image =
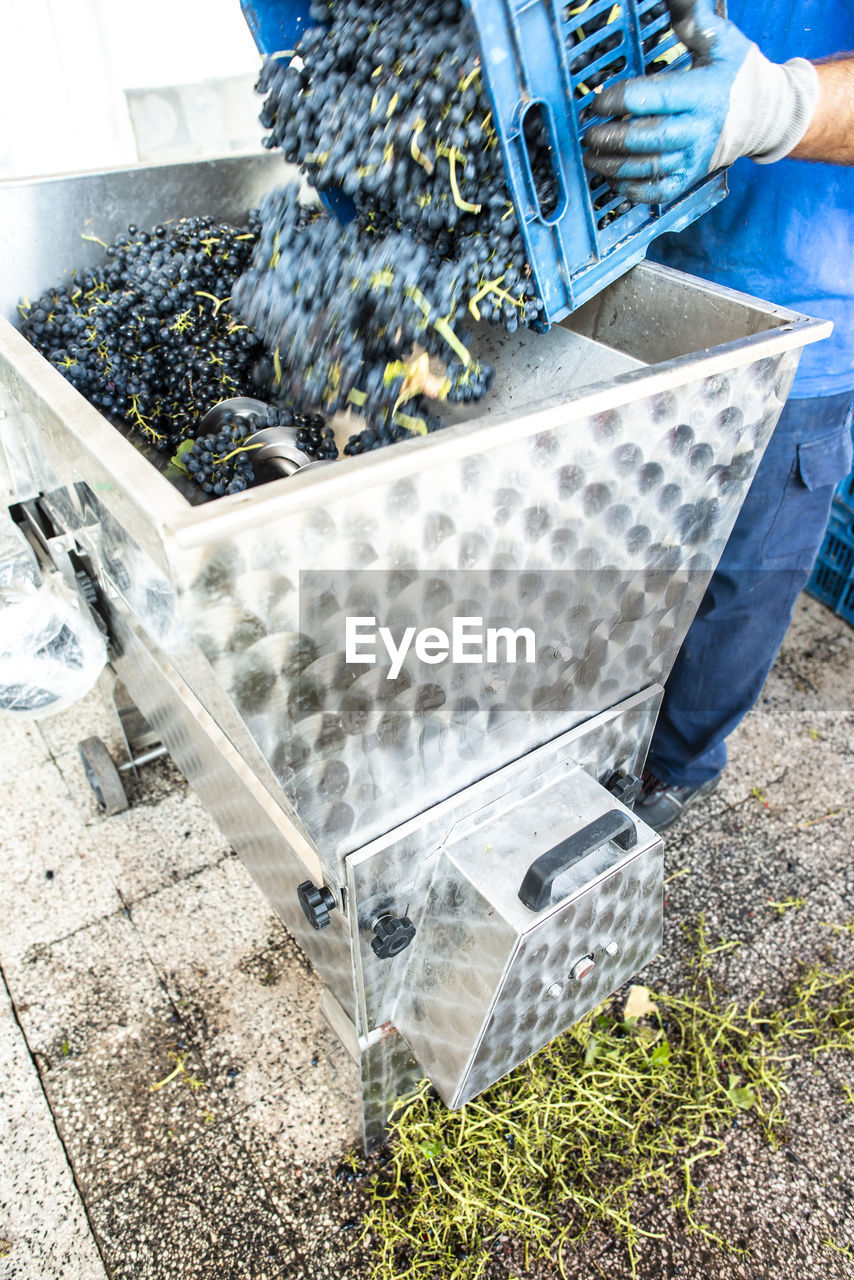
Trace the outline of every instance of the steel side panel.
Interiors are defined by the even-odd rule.
[[[196,699],[138,633],[131,619],[112,606],[108,617],[117,652],[113,663],[120,679],[205,806],[234,847],[252,877],[350,1018],[357,1019],[349,922],[340,909],[331,913],[331,924],[320,933],[311,928],[298,904],[297,885],[313,873],[318,878],[322,873],[319,864],[312,868],[298,857],[288,839],[283,816],[279,817],[263,789]]]
[[[652,959],[660,949],[663,931],[663,844],[659,841],[553,917],[548,930],[533,929],[520,940],[466,1069],[447,1101],[456,1108],[480,1093],[597,1006]],[[568,977],[571,966],[586,954],[593,954],[596,967],[579,982]],[[613,958],[604,951],[604,943],[614,941],[620,952]],[[559,996],[545,994],[552,984],[563,986]]]

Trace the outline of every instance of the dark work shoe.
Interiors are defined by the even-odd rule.
[[[660,834],[678,821],[688,807],[696,801],[709,795],[717,788],[721,777],[720,773],[706,782],[694,787],[687,786],[683,787],[669,785],[662,782],[649,770],[645,770],[643,776],[643,791],[635,806],[634,812],[648,825]]]

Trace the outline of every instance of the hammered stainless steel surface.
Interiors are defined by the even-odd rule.
[[[460,1106],[556,1036],[637,971],[656,951],[661,941],[663,856],[661,839],[634,816],[638,842],[627,852],[610,841],[576,862],[555,880],[550,905],[541,911],[530,911],[519,899],[519,887],[533,859],[613,810],[629,813],[583,770],[560,764],[459,822],[448,834],[441,849],[421,862],[410,911],[418,933],[398,969],[398,993],[392,1020],[448,1106]],[[587,956],[593,958],[593,969],[580,979],[571,975]],[[615,956],[605,950],[612,941],[619,947]]]
[[[797,359],[791,352],[635,399],[612,410],[577,417],[568,405],[552,426],[488,443],[476,454],[450,461],[428,449],[413,458],[409,474],[389,484],[366,467],[361,484],[296,510],[203,546],[176,565],[182,613],[314,841],[329,856],[345,854],[651,682],[666,679],[788,392]],[[387,662],[361,668],[345,661],[345,622],[350,615],[374,616],[377,626],[440,625],[451,616],[474,615],[511,627],[528,626],[536,637],[536,662],[432,665],[408,659],[393,680]],[[249,608],[258,638],[211,625],[212,613],[239,620]],[[278,586],[247,602],[243,585],[249,576]]]
[[[351,1019],[357,1018],[349,921],[342,909],[332,913],[329,927],[318,933],[311,928],[298,905],[297,885],[307,877],[324,878],[320,862],[306,863],[305,854],[298,856],[283,815],[277,810],[250,770],[201,705],[117,602],[108,608],[110,629],[114,639],[116,672],[158,739],[162,741],[228,839],[260,888]],[[340,888],[332,883],[340,902]]]
[[[369,1151],[385,1141],[389,1121],[398,1103],[424,1076],[424,1072],[415,1060],[407,1043],[391,1025],[386,1025],[361,1038],[359,1043],[362,1098],[363,1131],[365,1148]]]
[[[80,480],[75,486],[52,488],[38,500],[54,524],[73,535],[79,549],[87,556],[93,572],[107,596],[131,614],[160,654],[218,725],[282,813],[293,842],[298,840],[302,856],[314,858],[315,850],[266,761],[215,676],[201,649],[191,641],[177,609],[177,597],[170,581],[97,498],[88,485]]]
[[[382,914],[412,916],[417,909],[416,881],[422,874],[422,860],[437,851],[453,826],[470,814],[481,812],[512,790],[527,787],[534,798],[540,792],[542,775],[555,765],[570,770],[576,765],[603,784],[615,770],[637,774],[644,762],[662,697],[661,686],[652,686],[447,800],[346,858],[347,881],[352,915],[358,929],[357,986],[362,1002],[362,1025],[369,1029],[392,1020],[402,974],[407,964],[406,952],[394,960],[380,960],[372,950],[373,922]]]
[[[360,1071],[363,1143],[368,1152],[386,1140],[389,1121],[398,1104],[424,1076],[406,1043],[395,1029],[387,1024],[361,1036],[356,1026],[326,988],[321,994],[320,1008],[329,1026]]]
[[[662,946],[662,915],[663,845],[660,841],[574,900],[562,914],[561,925],[547,932],[534,929],[520,940],[464,1078],[458,1083],[451,1105],[457,1106],[474,1097],[598,1005],[653,958]],[[579,981],[569,971],[581,956],[592,956],[594,964]],[[610,956],[603,945],[605,939],[617,941],[618,953]],[[561,985],[558,995],[547,996],[547,987]]]

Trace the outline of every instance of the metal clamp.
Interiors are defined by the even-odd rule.
[[[531,864],[522,882],[518,895],[523,904],[536,913],[550,905],[553,882],[562,873],[609,841],[613,841],[625,851],[637,844],[637,828],[629,815],[618,810],[612,810],[593,821],[579,831],[541,855]]]

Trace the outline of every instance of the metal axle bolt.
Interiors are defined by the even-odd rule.
[[[581,981],[595,966],[595,961],[593,955],[585,955],[574,964],[570,972],[570,977],[576,981]]]

